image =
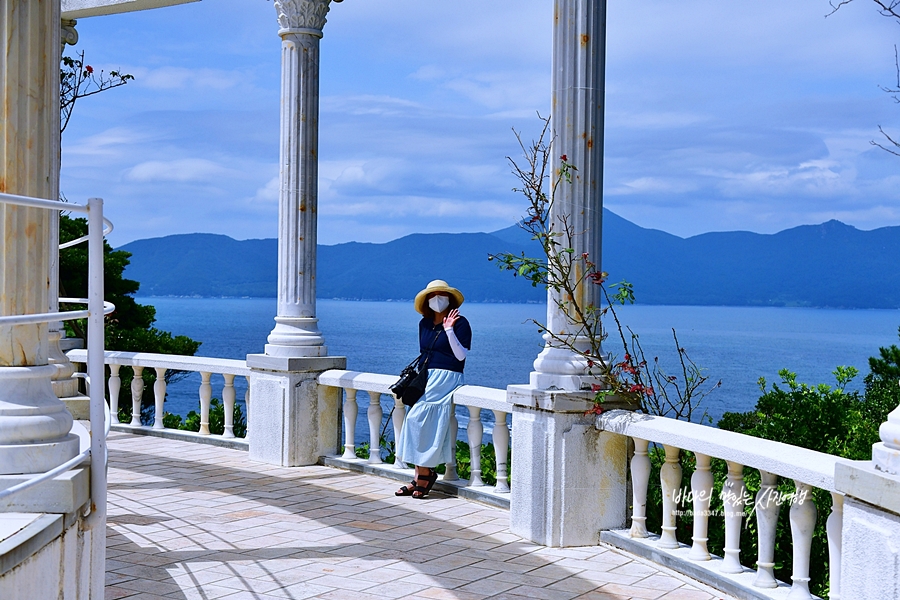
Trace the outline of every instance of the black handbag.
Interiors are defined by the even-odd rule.
[[[429,361],[431,350],[440,334],[440,330],[428,350],[424,351],[402,370],[398,381],[389,388],[394,397],[401,400],[404,405],[412,407],[423,395],[427,384],[427,365]]]

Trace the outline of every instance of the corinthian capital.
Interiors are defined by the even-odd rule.
[[[289,33],[306,33],[321,36],[331,0],[275,0],[274,4],[277,12],[281,35]]]

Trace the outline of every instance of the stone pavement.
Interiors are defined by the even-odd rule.
[[[422,598],[434,600],[521,599],[614,599],[707,600],[724,596],[688,579],[612,549],[601,547],[553,549],[531,544],[509,532],[507,511],[433,492],[427,500],[394,497],[395,481],[323,467],[281,468],[250,462],[246,452],[126,433],[110,433],[107,599],[154,600],[170,599],[225,600]]]

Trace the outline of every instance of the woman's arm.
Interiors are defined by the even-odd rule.
[[[457,360],[461,361],[465,360],[468,352],[458,339],[454,331],[453,326],[459,317],[458,309],[452,309],[444,319],[443,326],[448,338],[448,340],[454,355]]]

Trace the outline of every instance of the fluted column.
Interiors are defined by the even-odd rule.
[[[0,140],[0,192],[56,200],[58,196],[59,158],[59,76],[60,12],[59,1],[6,0],[0,4]],[[57,369],[48,364],[49,346],[48,325],[0,326],[0,474],[28,473],[45,471],[75,456],[79,446],[77,437],[70,434],[73,419],[53,392],[50,379]],[[51,257],[48,244],[51,237],[51,215],[47,210],[0,204],[0,230],[2,234],[2,252],[0,256],[0,316],[46,312],[50,301]]]
[[[558,176],[561,156],[574,167],[571,183],[563,182],[556,188],[549,217],[555,231],[563,231],[564,222],[574,234],[572,242],[576,257],[587,253],[591,261],[599,267],[601,260],[605,54],[606,36],[606,0],[555,0],[554,7],[551,123],[552,133],[552,164]],[[532,385],[544,389],[554,386],[561,389],[580,389],[587,371],[587,363],[570,350],[558,347],[545,334],[546,346],[536,359],[531,377]],[[563,336],[574,333],[570,322],[560,305],[559,293],[551,289],[548,293],[547,326],[552,332]],[[584,306],[601,304],[601,297],[596,285],[580,285],[578,301]],[[587,347],[587,342],[576,340],[577,345]]]
[[[283,357],[314,357],[327,355],[327,348],[317,325],[315,276],[316,272],[319,84],[319,44],[331,0],[275,0],[282,41],[282,77],[278,262],[277,312],[275,327],[270,334],[265,349],[265,355]]]

